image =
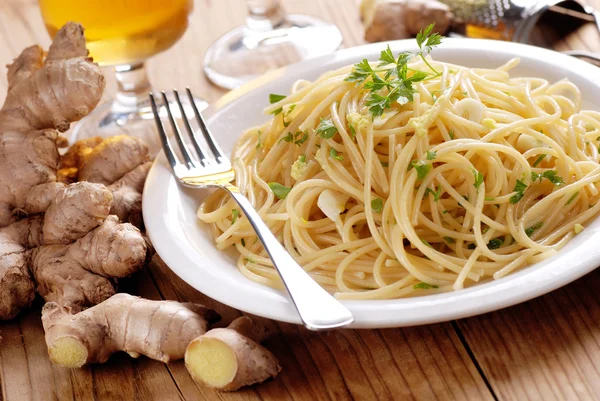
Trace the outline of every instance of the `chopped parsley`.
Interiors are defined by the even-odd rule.
[[[413,160],[410,164],[408,168],[409,172],[414,167],[417,172],[417,176],[418,180],[423,180],[427,175],[431,169],[431,164],[428,164],[421,160]]]
[[[474,169],[473,168],[474,180],[474,186],[478,192],[479,188],[484,181],[484,176],[478,171]]]
[[[278,102],[286,98],[287,97],[283,95],[273,94],[269,94],[269,100],[270,104],[273,104]],[[280,114],[283,110],[282,108],[279,108],[270,113],[276,115]]]
[[[530,228],[525,229],[525,232],[528,237],[531,237],[535,231],[536,231],[542,227],[543,223],[541,221],[537,223],[529,227]]]
[[[574,193],[569,199],[566,203],[566,205],[568,205],[574,201],[577,196],[578,196],[580,192],[578,191]]]
[[[256,146],[256,149],[261,148],[263,146],[262,142],[262,138],[261,136],[262,134],[260,130],[258,130],[257,133],[258,138]]]
[[[503,245],[504,241],[502,238],[496,238],[491,240],[490,240],[487,245],[488,249],[493,250],[493,249],[497,249],[501,247]]]
[[[434,202],[438,202],[439,199],[441,195],[441,191],[442,189],[440,185],[435,192],[430,188],[426,188],[424,196],[426,197],[427,196],[431,193],[432,194],[434,198]]]
[[[371,200],[371,206],[372,210],[378,213],[381,213],[383,208],[383,203],[382,199],[378,198]]]
[[[278,102],[286,98],[286,96],[285,95],[273,94],[269,94],[269,100],[270,104],[273,104]]]
[[[331,157],[336,160],[342,161],[344,160],[344,156],[340,153],[337,152],[334,148],[330,148],[330,153],[329,151],[330,157]]]
[[[275,182],[270,182],[268,184],[273,193],[280,199],[282,200],[286,198],[292,188],[286,187],[279,183]]]
[[[354,126],[351,124],[349,124],[350,132],[351,139],[354,140],[356,136],[356,132]]]
[[[452,237],[446,236],[443,237],[443,238],[445,242],[447,242],[449,244],[454,244],[455,242],[455,241]]]
[[[430,284],[424,282],[420,282],[418,283],[413,285],[413,289],[435,289],[439,288],[439,286]]]
[[[454,130],[452,128],[448,133],[449,136],[451,140],[454,140],[455,136]]]
[[[563,178],[558,175],[556,170],[548,170],[541,173],[539,173],[531,172],[531,178],[532,182],[534,182],[538,179],[541,183],[544,178],[546,178],[547,179],[555,185],[559,186],[563,184],[564,184],[564,182]]]
[[[232,209],[232,220],[231,224],[233,225],[239,216],[240,215],[240,211],[237,209]]]
[[[334,124],[333,125],[332,119],[325,119],[321,118],[320,122],[315,132],[319,136],[325,139],[331,139],[338,131]]]
[[[532,167],[535,167],[541,163],[547,155],[548,154],[541,154],[534,162],[532,165]]]
[[[515,186],[513,190],[514,194],[511,196],[509,200],[511,204],[515,204],[519,202],[522,198],[524,195],[525,190],[527,189],[527,185],[523,182],[521,180],[517,180]]]
[[[435,151],[427,151],[426,154],[426,159],[429,160],[434,160],[437,156],[437,152]]]
[[[300,146],[308,139],[308,133],[305,129],[305,131],[297,131],[294,135],[290,132],[288,132],[285,136],[280,139],[280,142],[283,141],[290,143],[294,143],[295,145]]]

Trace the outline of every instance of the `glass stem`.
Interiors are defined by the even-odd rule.
[[[286,17],[285,13],[281,7],[279,0],[247,0],[248,11],[248,15],[246,19],[246,24],[247,28],[253,31],[260,32],[268,31],[277,28],[285,21]]]
[[[146,72],[145,63],[141,63],[121,65],[115,67],[117,83],[117,92],[115,100],[113,103],[113,112],[131,112],[137,110],[140,104],[148,100],[148,95],[152,89]]]

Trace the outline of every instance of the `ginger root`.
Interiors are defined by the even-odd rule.
[[[244,386],[262,382],[277,375],[282,368],[271,352],[259,344],[264,338],[266,331],[247,316],[243,316],[233,321],[228,328],[216,328],[211,330],[190,342],[185,352],[185,365],[193,380],[200,384],[222,391],[234,391]]]
[[[66,131],[71,123],[83,117],[98,104],[104,88],[104,78],[98,66],[88,57],[82,27],[69,22],[57,34],[46,56],[39,46],[28,47],[8,68],[8,94],[0,114],[0,320],[11,319],[33,301],[36,291],[47,301],[52,301],[76,311],[103,301],[115,293],[114,279],[127,276],[142,268],[147,260],[149,248],[141,232],[130,224],[119,222],[119,217],[125,220],[135,219],[141,227],[141,190],[149,167],[147,147],[137,139],[118,137],[106,141],[96,140],[75,147],[71,154],[77,154],[76,163],[83,163],[88,171],[109,172],[100,183],[82,182],[67,184],[56,181],[60,159],[58,148],[60,137],[58,131]],[[90,152],[79,151],[90,147]],[[119,216],[110,216],[113,210]],[[125,161],[114,159],[123,156]]]
[[[452,24],[453,16],[448,6],[436,0],[363,0],[360,8],[362,20],[365,26],[365,40],[369,42],[377,42],[409,38],[414,36],[422,29],[433,23],[437,32],[444,34]]]
[[[45,305],[42,311],[42,319],[49,356],[52,362],[59,365],[72,368],[80,367],[89,363],[103,363],[115,352],[124,351],[135,358],[143,355],[166,363],[183,358],[186,347],[192,339],[205,333],[209,324],[219,320],[220,316],[215,312],[197,304],[171,301],[150,301],[126,294],[117,294],[103,302],[82,312],[72,315],[69,309],[50,302]]]

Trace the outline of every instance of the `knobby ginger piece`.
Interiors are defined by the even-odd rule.
[[[266,332],[263,326],[257,324],[248,317],[244,316],[235,320],[226,328],[215,328],[190,342],[185,353],[185,365],[192,378],[199,384],[222,391],[234,391],[244,386],[262,382],[277,375],[282,368],[271,352],[259,344],[265,338]]]
[[[385,41],[409,38],[414,36],[422,29],[433,23],[436,31],[443,35],[449,28],[452,22],[453,16],[448,6],[436,0],[363,0],[361,7],[361,17],[365,26],[365,40],[369,42]]]
[[[76,368],[91,363],[104,363],[114,352],[123,351],[136,358],[142,355],[165,363],[183,358],[186,347],[193,339],[205,333],[209,323],[219,320],[220,316],[215,312],[200,305],[173,301],[152,301],[122,293],[113,296],[107,300],[82,312],[72,315],[68,307],[62,307],[53,302],[46,303],[42,311],[42,319],[49,356],[52,362],[65,367]]]

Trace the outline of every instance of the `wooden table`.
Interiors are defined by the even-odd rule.
[[[441,324],[401,329],[369,330],[346,330],[314,333],[293,325],[268,322],[276,333],[266,344],[282,362],[283,370],[278,379],[234,393],[221,394],[194,385],[181,361],[166,365],[146,358],[134,359],[118,353],[106,364],[71,370],[52,366],[48,359],[40,318],[40,300],[28,311],[13,321],[0,324],[0,367],[3,399],[7,401],[48,400],[348,400],[593,400],[600,399],[600,269],[566,287],[521,305],[476,317]],[[178,45],[149,61],[151,80],[160,89],[188,86],[212,102],[225,93],[208,83],[201,71],[203,53],[213,40],[245,20],[244,0],[199,0],[196,4],[190,28]],[[35,0],[0,0],[0,65],[8,64],[25,46],[38,42],[46,47],[49,42]],[[190,300],[212,306],[228,321],[237,316],[239,312],[208,299],[181,281],[156,258],[151,267],[123,283],[121,288],[152,299]],[[283,2],[288,11],[317,15],[337,23],[343,33],[345,47],[362,44],[362,30],[354,0],[287,0]],[[600,52],[600,43],[592,25],[554,43],[558,49],[584,48]],[[0,99],[6,94],[5,72],[0,73]],[[109,82],[106,99],[114,94],[112,75],[107,71]]]

